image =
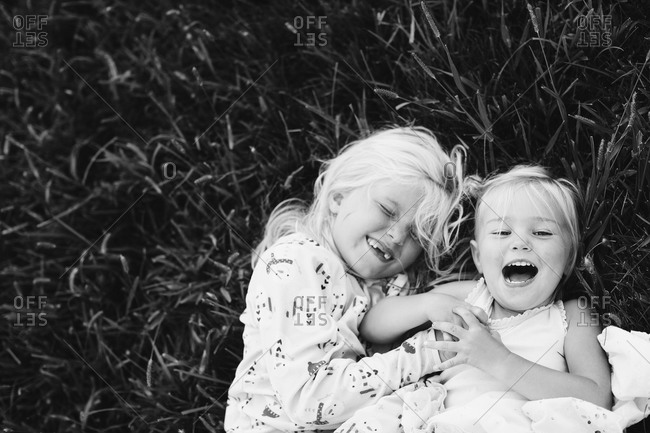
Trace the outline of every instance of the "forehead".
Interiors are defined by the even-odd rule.
[[[523,185],[515,187],[502,187],[496,188],[483,195],[478,204],[476,220],[484,225],[486,222],[519,219],[525,219],[535,221],[547,221],[562,224],[566,219],[559,204],[549,193],[542,188],[530,185]]]
[[[368,190],[369,193],[373,198],[382,200],[399,207],[405,211],[413,207],[422,200],[424,193],[423,188],[417,185],[401,184],[397,184],[389,182],[383,182],[372,185]]]

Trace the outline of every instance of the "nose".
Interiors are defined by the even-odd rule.
[[[529,245],[523,237],[519,235],[515,234],[513,237],[513,241],[511,246],[513,250],[517,250],[530,251],[531,249]]]
[[[390,227],[387,232],[388,238],[398,245],[402,246],[409,235],[410,228],[408,224],[404,223],[398,221]]]

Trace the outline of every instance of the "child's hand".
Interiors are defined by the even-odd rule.
[[[469,364],[486,371],[484,367],[503,359],[511,353],[503,344],[497,332],[491,333],[487,327],[477,318],[473,312],[463,307],[457,307],[452,310],[462,319],[464,325],[448,322],[432,322],[432,328],[451,335],[455,341],[431,341],[424,344],[439,351],[443,362],[435,368],[441,370],[465,363]],[[446,352],[453,352],[457,354],[450,358]]]
[[[465,322],[459,315],[452,313],[455,308],[460,307],[468,309],[483,325],[487,325],[488,321],[487,313],[482,309],[467,303],[451,296],[436,294],[436,311],[430,310],[428,315],[430,322],[450,322],[456,325],[467,329]],[[436,341],[450,341],[448,342],[458,341],[451,334],[435,329],[435,335]],[[447,351],[439,351],[439,355],[442,361],[446,361],[457,355],[453,352]]]

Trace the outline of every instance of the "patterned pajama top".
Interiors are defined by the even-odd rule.
[[[229,392],[224,424],[227,432],[261,432],[333,430],[353,415],[356,410],[372,405],[383,396],[432,372],[431,368],[438,360],[436,350],[422,348],[430,331],[423,331],[406,340],[397,349],[369,356],[358,335],[358,327],[368,308],[384,296],[385,287],[360,281],[347,272],[341,259],[327,248],[299,233],[282,238],[261,255],[252,275],[241,320],[245,326],[243,334],[244,354]],[[400,293],[400,288],[388,284],[388,295]]]

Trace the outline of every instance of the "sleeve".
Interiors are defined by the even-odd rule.
[[[358,305],[364,298],[355,295],[340,260],[326,251],[316,253],[310,248],[272,248],[263,255],[255,269],[249,290],[256,291],[255,296],[263,299],[264,308],[254,309],[262,340],[266,347],[258,362],[265,364],[271,386],[285,413],[299,426],[327,425],[332,429],[353,415],[356,410],[374,404],[382,397],[430,372],[437,361],[437,351],[423,347],[423,343],[429,339],[428,330],[417,334],[392,351],[367,357],[358,338],[357,326],[367,307]],[[351,320],[356,321],[353,327],[347,326]],[[356,317],[350,318],[350,311]]]

